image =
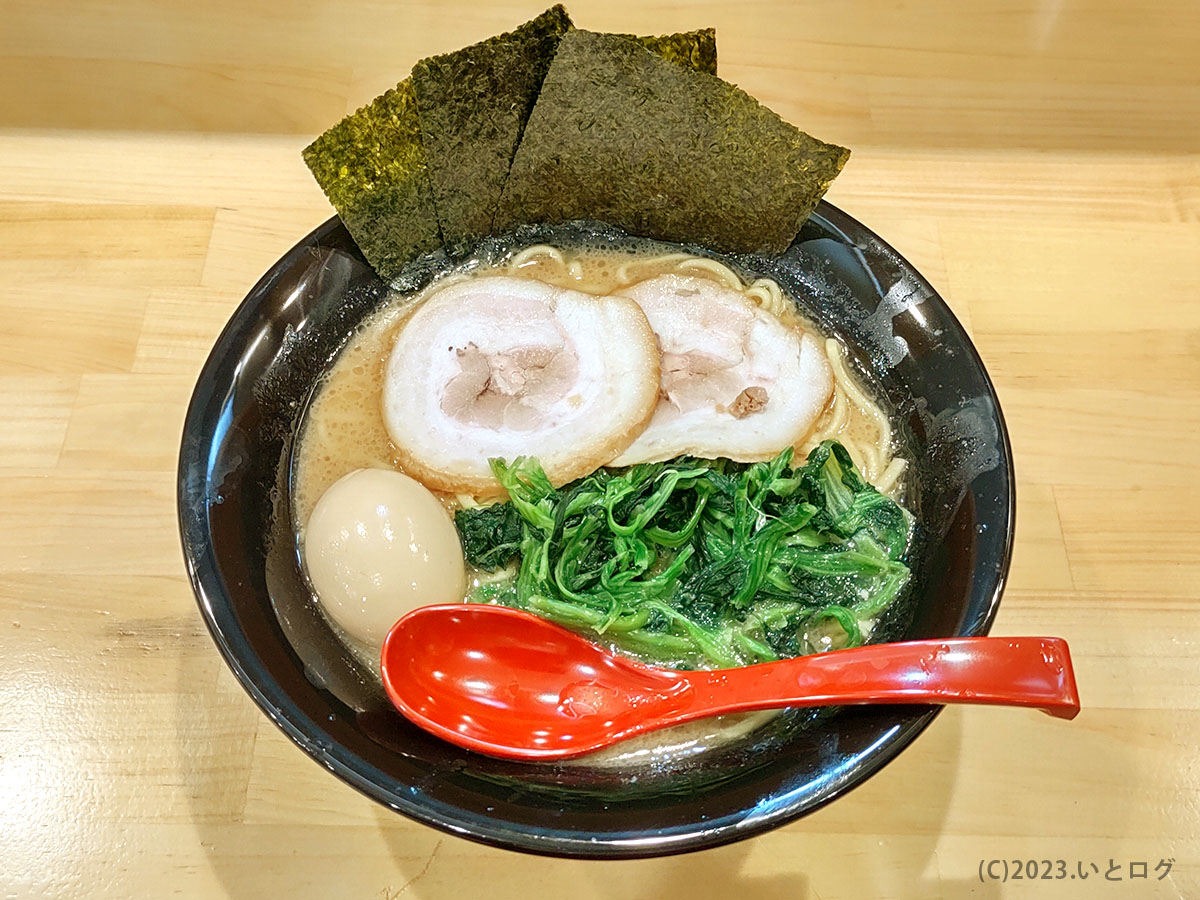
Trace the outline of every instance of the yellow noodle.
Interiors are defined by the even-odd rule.
[[[898,485],[899,481],[907,467],[907,460],[897,457],[891,460],[887,467],[874,484],[881,493],[888,494],[892,493]]]
[[[849,419],[849,411],[845,393],[839,386],[835,384],[833,403],[833,415],[832,420],[829,426],[829,431],[833,434],[840,434],[845,427]]]
[[[836,339],[828,338],[824,344],[838,382],[849,398],[858,408],[878,422],[880,430],[881,444],[890,446],[891,436],[891,427],[885,415],[874,402],[870,400],[852,378],[846,369],[842,346]]]
[[[549,245],[535,245],[516,252],[508,262],[507,267],[511,272],[522,267],[531,261],[543,256],[549,257],[561,265],[565,263],[565,257],[559,249]]]
[[[435,283],[437,288],[440,289],[455,284],[470,280],[475,276],[467,272],[456,272],[438,278]]]
[[[741,292],[745,292],[745,286],[739,277],[728,267],[714,260],[703,258],[692,257],[679,263],[678,268],[685,270],[697,270],[711,273],[728,288]]]
[[[783,318],[788,311],[788,304],[781,290],[773,280],[760,278],[744,289],[745,295],[756,302],[760,307],[779,318]]]
[[[656,268],[665,266],[673,263],[696,259],[688,254],[680,253],[674,253],[653,257],[643,257],[630,260],[620,265],[617,269],[615,275],[618,284],[623,285],[627,284],[634,280],[630,273],[631,269],[647,266],[653,264]]]
[[[827,339],[826,349],[835,378],[850,401],[867,417],[878,424],[878,437],[876,441],[866,442],[861,449],[866,467],[865,477],[873,483],[879,478],[889,461],[891,442],[891,426],[886,416],[878,406],[870,400],[853,380],[846,369],[842,347],[835,339]]]

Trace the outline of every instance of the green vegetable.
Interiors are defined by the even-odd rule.
[[[861,478],[841,444],[826,441],[811,453],[806,464],[793,469],[791,447],[771,461],[751,464],[687,458],[622,469],[603,469],[556,490],[534,459],[492,460],[492,471],[508,492],[508,502],[456,512],[456,522],[469,563],[491,571],[521,557],[515,577],[481,587],[471,599],[525,608],[561,624],[591,633],[657,663],[679,666],[734,666],[804,654],[825,645],[851,646],[862,642],[860,623],[877,615],[898,597],[911,577],[906,558],[913,530],[912,516]]]
[[[458,527],[466,561],[472,566],[491,571],[504,566],[519,552],[522,535],[521,518],[513,504],[507,502],[468,510],[457,510],[456,523]]]
[[[562,37],[515,154],[493,224],[498,231],[523,223],[553,223],[581,219],[604,220],[636,235],[671,241],[696,243],[725,252],[784,252],[848,158],[850,151],[818,140],[793,127],[740,89],[710,74],[674,64],[626,37],[574,30]]]
[[[407,79],[326,131],[303,151],[302,157],[369,263],[386,280],[394,279],[411,260],[442,245],[411,83]]]

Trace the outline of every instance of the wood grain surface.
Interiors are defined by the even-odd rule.
[[[413,61],[505,29],[539,11],[529,4],[132,0],[0,0],[0,537],[0,896],[7,898],[528,898],[980,898],[1200,897],[1200,13],[1193,0],[948,2],[570,3],[580,26],[647,34],[716,24],[723,74],[817,136],[855,148],[829,199],[886,237],[926,275],[968,326],[994,378],[1010,424],[1019,480],[1017,551],[996,634],[1059,634],[1071,642],[1085,711],[1072,723],[1004,709],[948,709],[908,751],[863,787],[804,820],[748,842],[684,857],[610,864],[556,861],[491,850],[410,822],[371,803],[312,763],[262,716],[224,668],[202,625],[184,574],[174,520],[174,463],[184,409],[204,355],[236,304],[267,266],[330,212],[298,156],[307,138],[405,75]],[[1063,880],[980,881],[980,861],[1064,859]]]

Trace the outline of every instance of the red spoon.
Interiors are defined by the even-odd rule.
[[[450,742],[488,755],[526,760],[565,758],[594,751],[641,733],[716,714],[785,707],[872,704],[969,703],[1034,707],[1069,720],[1080,710],[1067,644],[1060,638],[959,638],[873,645],[733,669],[686,672],[654,668],[619,656],[575,633],[526,612],[491,605],[455,604],[420,608],[403,617],[389,632],[382,650],[382,679],[391,700],[408,719]]]

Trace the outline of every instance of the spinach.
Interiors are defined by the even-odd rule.
[[[522,519],[512,503],[500,503],[495,505],[456,510],[455,520],[467,562],[478,568],[491,571],[506,565],[518,552],[522,535]]]
[[[513,579],[480,587],[470,599],[515,606],[594,635],[655,662],[679,666],[733,666],[797,655],[828,645],[831,625],[841,633],[840,644],[862,643],[860,623],[875,616],[897,599],[910,579],[907,555],[914,527],[911,515],[864,480],[841,445],[828,440],[813,450],[804,466],[793,467],[790,447],[768,462],[748,464],[691,458],[599,471],[556,489],[534,459],[492,460],[492,470],[507,492],[508,502],[457,512],[456,522],[469,563],[494,571],[521,557]]]

